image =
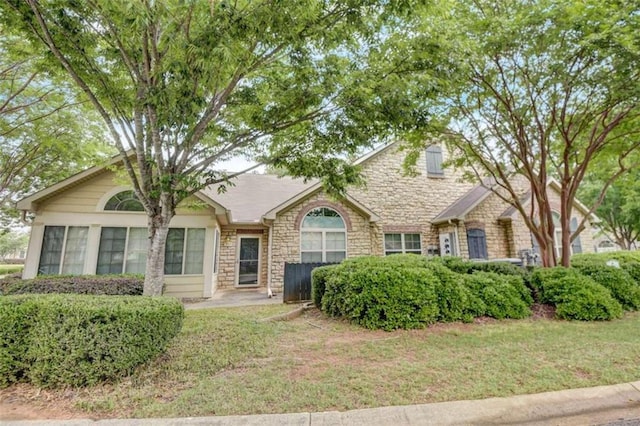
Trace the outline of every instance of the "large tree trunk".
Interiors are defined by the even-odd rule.
[[[163,292],[164,282],[164,270],[166,241],[169,229],[169,224],[171,219],[170,215],[164,213],[148,218],[149,246],[145,271],[145,278],[143,291],[143,295],[148,296],[161,296]]]

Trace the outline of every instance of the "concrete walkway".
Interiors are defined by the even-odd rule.
[[[236,416],[226,416],[162,419],[71,420],[57,421],[18,421],[1,423],[8,426],[39,425],[64,425],[81,426],[88,425],[121,426],[134,425],[147,426],[156,425],[167,426],[171,425],[268,426],[290,425],[301,426],[365,425],[370,426],[439,425],[560,425],[564,426],[583,425],[640,425],[640,382],[509,397],[405,406],[374,408],[340,412],[302,413]]]
[[[224,289],[216,291],[211,299],[209,299],[193,303],[186,303],[184,308],[188,310],[195,309],[200,309],[220,307],[234,307],[273,304],[283,304],[282,293],[276,294],[269,299],[266,289],[261,288],[259,289]]]

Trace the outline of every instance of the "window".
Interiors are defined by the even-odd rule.
[[[148,236],[146,228],[103,227],[101,234],[96,274],[144,273],[148,248]],[[170,275],[193,274],[202,274],[203,269],[205,228],[169,228],[165,250],[165,274]]]
[[[560,220],[560,216],[557,212],[553,212],[554,236],[554,245],[556,252],[556,256],[559,258],[562,254],[562,230]],[[571,254],[582,253],[582,250],[580,236],[578,235],[571,243]],[[578,221],[576,217],[573,217],[570,222],[570,233],[573,234],[578,226]]]
[[[43,241],[39,263],[38,274],[46,275],[57,274],[82,274],[84,270],[87,243],[88,227],[60,226],[45,226]]]
[[[107,211],[131,211],[140,212],[144,211],[144,207],[135,194],[133,190],[127,190],[119,193],[110,198],[105,205],[104,210]]]
[[[488,257],[485,231],[481,229],[467,229],[467,237],[469,253],[469,259],[487,259]]]
[[[426,156],[427,176],[443,176],[444,172],[442,166],[443,158],[442,149],[440,145],[429,145],[426,150]]]
[[[302,222],[301,229],[301,263],[338,263],[346,257],[346,229],[345,224],[341,216],[335,211],[325,207],[312,209],[305,217]]]
[[[420,234],[389,233],[384,235],[385,255],[388,255],[402,253],[410,253],[421,254],[421,243]]]

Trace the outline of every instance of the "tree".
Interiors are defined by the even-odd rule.
[[[4,231],[0,233],[0,260],[4,260],[13,255],[18,251],[23,250],[26,252],[27,244],[28,246],[29,235],[26,233],[17,232],[13,231]]]
[[[0,143],[0,221],[3,228],[9,227],[18,215],[12,204],[27,193],[41,189],[64,178],[97,161],[106,148],[101,142],[101,129],[96,124],[95,118],[82,102],[72,95],[63,82],[44,67],[39,59],[37,51],[26,41],[5,30],[0,37]]]
[[[233,177],[215,170],[216,163],[238,153],[287,170],[292,176],[322,177],[327,188],[336,191],[357,180],[357,169],[341,159],[361,147],[391,135],[394,128],[407,129],[417,108],[406,100],[401,86],[391,88],[385,78],[391,72],[383,59],[370,66],[368,57],[378,58],[377,46],[393,31],[388,27],[399,23],[391,12],[410,13],[410,2],[397,1],[382,3],[373,0],[193,1],[82,0],[70,3],[65,1],[5,0],[2,10],[5,22],[48,48],[50,61],[61,66],[92,103],[108,127],[110,137],[122,157],[123,167],[148,216],[149,244],[145,276],[145,295],[159,295],[163,286],[164,252],[168,227],[177,205],[202,187],[222,183]],[[397,107],[393,112],[402,125],[394,125],[384,108]],[[379,31],[381,25],[387,25],[387,31]]]
[[[443,104],[449,122],[445,131],[448,144],[460,152],[453,163],[469,168],[474,179],[490,176],[495,180],[494,192],[518,210],[540,246],[544,266],[555,266],[558,261],[554,248],[554,227],[551,202],[547,194],[547,186],[552,176],[560,183],[559,213],[562,230],[561,264],[569,266],[571,241],[584,229],[589,219],[587,215],[573,232],[570,223],[576,194],[592,162],[602,156],[614,158],[618,168],[604,179],[591,211],[595,209],[609,186],[618,176],[634,166],[629,157],[640,145],[640,124],[639,45],[640,11],[637,4],[599,1],[567,2],[553,0],[455,1],[438,30],[443,35],[441,41],[448,44],[457,67],[456,84]],[[514,175],[525,177],[528,186],[526,194],[515,183]]]
[[[598,227],[614,238],[616,243],[623,249],[630,250],[640,238],[640,169],[634,169],[626,172],[608,187],[601,202],[595,211],[600,220]],[[579,193],[580,199],[593,205],[597,203],[606,180],[606,173],[595,171],[586,176],[584,184],[580,188]],[[606,165],[598,164],[600,170],[606,170]],[[599,177],[602,173],[605,177]]]

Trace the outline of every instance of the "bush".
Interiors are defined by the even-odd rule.
[[[613,298],[608,290],[587,277],[578,275],[573,275],[557,279],[555,283],[556,288],[563,290],[558,292],[556,311],[556,315],[560,318],[571,320],[582,320],[586,321],[599,320],[609,320],[621,317],[622,313],[622,306]]]
[[[20,280],[10,279],[0,280],[0,293],[5,295],[33,293],[43,294],[50,293],[66,293],[100,295],[141,295],[143,291],[144,276],[140,275],[97,275],[93,276],[83,275],[68,276],[56,275],[40,276],[35,278],[26,280]]]
[[[322,299],[324,295],[326,286],[326,279],[332,269],[338,265],[327,265],[314,268],[312,271],[311,279],[312,283],[312,301],[316,307],[321,308],[322,306]]]
[[[636,283],[640,285],[640,252],[622,251],[615,251],[617,252],[612,252],[593,254],[579,254],[572,256],[571,263],[573,267],[580,268],[586,266],[591,266],[596,264],[601,265],[606,265],[607,261],[614,260],[620,264],[620,267],[628,273]]]
[[[4,275],[17,273],[22,271],[24,267],[24,265],[20,264],[0,264],[0,275]]]
[[[425,268],[408,267],[404,268],[391,267],[383,263],[376,265],[368,261],[358,261],[344,262],[333,269],[326,280],[326,289],[322,302],[322,310],[329,315],[345,317],[365,328],[391,330],[401,328],[420,328],[436,321],[439,312],[434,286],[437,280],[433,272]]]
[[[514,280],[495,273],[478,271],[472,274],[463,275],[466,285],[485,305],[485,315],[498,319],[512,318],[517,319],[527,317],[531,315],[530,304],[529,300],[531,296],[526,297],[521,292],[523,287],[528,292],[520,277],[519,284],[514,285]]]
[[[435,285],[434,289],[437,297],[439,312],[438,321],[443,322],[448,322],[459,321],[470,322],[476,317],[484,315],[485,309],[484,303],[477,297],[466,287],[463,276],[450,270],[440,263],[434,262],[428,265],[428,269],[434,272],[435,280]]]
[[[581,273],[589,277],[599,284],[608,289],[613,297],[620,303],[625,310],[638,310],[640,307],[640,287],[626,271],[617,267],[594,264],[583,264],[576,268]]]
[[[101,381],[118,378],[131,373],[135,367],[151,359],[164,351],[168,343],[180,331],[184,311],[179,301],[171,298],[154,298],[123,296],[56,295],[29,295],[0,297],[0,343],[9,350],[0,357],[0,369],[4,386],[15,381],[27,380],[38,386],[44,387],[92,385]]]
[[[557,304],[565,292],[565,286],[560,283],[560,280],[566,277],[580,277],[579,272],[575,269],[560,266],[551,268],[537,268],[532,272],[531,279],[531,284],[536,295],[536,299],[541,303],[552,304]]]

